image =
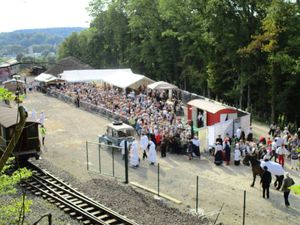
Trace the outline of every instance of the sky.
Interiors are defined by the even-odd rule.
[[[20,29],[44,28],[59,27],[89,27],[89,23],[91,20],[86,9],[88,5],[89,0],[0,0],[0,32],[9,32]]]

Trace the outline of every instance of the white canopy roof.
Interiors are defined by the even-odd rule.
[[[53,80],[53,78],[55,79],[56,77],[50,74],[42,73],[33,79],[36,81],[43,82],[48,82],[49,80]]]
[[[206,99],[196,99],[189,101],[187,104],[203,110],[214,114],[219,111],[225,109],[232,109],[236,110],[235,108],[222,104],[218,102],[213,101]]]
[[[4,86],[5,84],[16,83],[20,83],[24,84],[26,83],[22,80],[17,80],[13,78],[13,79],[8,80],[3,82]]]
[[[162,81],[159,81],[148,85],[147,87],[150,89],[162,90],[171,89],[178,89],[178,87],[172,84]]]
[[[117,87],[124,88],[129,87],[135,89],[142,85],[147,85],[154,82],[154,81],[148,78],[143,75],[135,74],[129,69],[99,69],[95,70],[76,70],[64,71],[61,75],[60,73],[61,78],[69,82],[105,82]]]
[[[40,82],[50,83],[51,82],[63,82],[64,80],[55,76],[54,76],[50,74],[42,73],[36,77],[35,78],[34,80]]]

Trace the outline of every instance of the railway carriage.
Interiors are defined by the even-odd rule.
[[[27,117],[26,121],[25,126],[18,142],[15,146],[13,153],[17,160],[23,161],[27,161],[31,157],[39,158],[40,152],[39,127],[38,129],[39,123]],[[15,127],[18,122],[17,119],[18,112],[17,109],[5,107],[6,106],[0,106],[0,155],[1,155],[9,143],[14,134]]]

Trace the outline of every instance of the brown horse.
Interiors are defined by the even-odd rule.
[[[258,175],[261,177],[264,170],[262,169],[260,165],[260,161],[255,158],[256,157],[249,155],[251,154],[247,154],[243,160],[243,164],[249,166],[249,164],[251,164],[253,176],[253,181],[251,185],[251,187],[253,187],[255,183],[256,177]],[[274,186],[278,188],[275,189],[279,190],[282,184],[284,176],[282,175],[275,175],[276,179],[274,183]]]

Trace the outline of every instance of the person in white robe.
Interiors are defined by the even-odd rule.
[[[137,142],[134,140],[132,143],[130,150],[131,151],[130,156],[130,165],[133,167],[137,167],[139,166],[139,162],[138,147]]]
[[[42,111],[40,115],[39,121],[41,125],[44,125],[45,119],[45,113]]]
[[[122,159],[124,160],[125,158],[125,139],[121,141],[119,145],[121,148]]]
[[[143,153],[143,159],[144,161],[146,157],[147,159],[147,154],[146,152],[148,144],[149,143],[148,138],[146,134],[142,134],[142,136],[140,140],[140,143],[141,149]]]
[[[35,109],[32,109],[31,114],[31,119],[35,121],[36,121],[36,113]]]
[[[154,165],[155,164],[157,159],[156,152],[156,147],[153,141],[150,140],[149,143],[149,151],[148,160],[150,163],[150,165]]]

